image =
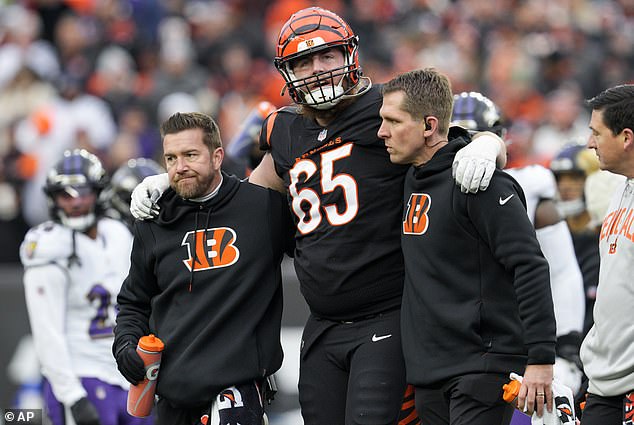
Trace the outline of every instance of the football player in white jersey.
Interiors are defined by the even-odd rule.
[[[555,378],[572,389],[575,394],[580,390],[583,375],[579,357],[579,348],[581,343],[585,312],[585,294],[582,275],[576,258],[571,236],[565,221],[558,212],[555,202],[557,187],[553,173],[548,168],[535,164],[519,168],[510,168],[504,169],[520,183],[525,195],[528,215],[535,228],[537,237],[544,255],[549,263],[551,284],[557,327],[557,355],[554,371]],[[505,129],[502,117],[498,107],[487,97],[477,92],[464,92],[454,96],[452,123],[463,127],[470,131],[492,131],[504,139]]]
[[[128,384],[118,372],[111,351],[115,315],[114,304],[121,285],[128,271],[132,237],[124,223],[102,216],[103,209],[99,201],[99,194],[107,182],[107,174],[98,158],[85,150],[76,149],[65,153],[48,174],[44,190],[47,196],[52,220],[43,223],[29,230],[20,248],[20,254],[24,269],[25,296],[35,347],[45,380],[44,389],[45,409],[53,425],[100,425],[149,424],[150,420],[135,418],[127,414],[126,404]]]

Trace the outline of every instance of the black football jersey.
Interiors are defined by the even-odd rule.
[[[296,224],[295,266],[302,290],[312,312],[318,316],[339,320],[357,318],[400,306],[403,281],[403,264],[400,246],[400,233],[404,174],[409,166],[391,164],[383,141],[376,135],[381,123],[379,112],[382,101],[380,88],[373,87],[340,113],[328,127],[321,127],[317,123],[298,114],[293,107],[284,108],[269,116],[263,127],[260,140],[261,148],[270,150],[278,173],[285,183],[289,202]]]

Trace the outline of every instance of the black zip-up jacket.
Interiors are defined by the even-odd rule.
[[[117,299],[119,310],[115,332],[114,353],[128,343],[136,343],[142,335],[153,333],[165,343],[156,392],[175,407],[191,407],[211,403],[218,392],[227,387],[268,376],[280,368],[283,356],[280,339],[282,309],[281,262],[284,252],[292,253],[293,228],[289,210],[282,194],[245,182],[223,173],[223,182],[216,196],[202,203],[183,200],[171,189],[166,190],[159,202],[161,209],[157,221],[135,222],[130,272],[123,284]],[[192,271],[192,257],[197,262]]]
[[[505,172],[496,170],[488,189],[474,194],[462,194],[451,177],[452,162],[458,149],[466,144],[460,139],[455,139],[435,153],[427,164],[409,169],[405,182],[402,242],[406,271],[402,313],[402,335],[408,382],[418,386],[436,385],[450,378],[470,373],[523,373],[527,364],[553,364],[555,356],[555,322],[547,261],[543,257],[532,226],[526,213],[524,195],[518,183]]]

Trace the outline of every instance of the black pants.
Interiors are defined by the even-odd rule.
[[[428,425],[508,425],[513,415],[514,407],[502,399],[502,386],[508,382],[508,376],[501,374],[470,374],[450,379],[442,385],[434,388],[416,387],[415,391],[416,409],[423,424]]]
[[[586,402],[581,418],[581,425],[625,425],[634,423],[634,391],[624,395],[611,397],[605,397],[589,393]]]
[[[366,319],[347,323],[329,321],[310,317],[304,331],[300,359],[299,397],[304,425],[395,425],[400,412],[406,385],[400,334],[400,311],[392,311]]]
[[[233,424],[248,425],[262,425],[264,412],[260,388],[255,382],[238,385],[223,390],[215,399],[214,403],[215,413],[212,409],[212,403],[202,406],[182,408],[171,405],[167,400],[160,398],[156,406],[156,417],[155,425],[199,425],[203,423],[203,416],[207,416],[207,425]]]

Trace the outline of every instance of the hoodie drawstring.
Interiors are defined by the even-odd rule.
[[[192,258],[192,262],[190,272],[190,278],[189,282],[188,291],[190,292],[192,291],[194,272],[198,256],[197,255],[197,245],[198,223],[198,209],[195,214],[195,221],[194,240]]]
[[[190,273],[190,278],[188,290],[191,293],[193,285],[193,280],[195,268],[198,257],[197,252],[197,237],[199,228],[198,215],[198,211],[196,211],[195,229],[194,236],[194,247],[193,252],[192,263]],[[209,228],[210,221],[210,217],[212,212],[212,208],[209,208],[207,213],[204,230],[202,234],[203,236],[203,246],[206,246],[207,229]],[[202,205],[199,209],[202,209]]]

